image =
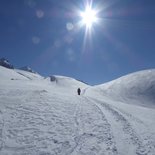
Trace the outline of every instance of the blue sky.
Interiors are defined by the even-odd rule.
[[[99,9],[98,16],[100,19],[98,23],[94,24],[90,33],[86,37],[86,28],[78,25],[80,18],[77,12],[80,10],[84,10],[86,1],[68,0],[61,1],[57,0],[0,0],[0,57],[6,57],[16,67],[21,67],[27,65],[41,74],[45,76],[52,75],[62,75],[71,77],[82,80],[92,85],[99,84],[112,80],[129,73],[145,69],[155,68],[155,0],[97,0],[92,2],[92,7]]]

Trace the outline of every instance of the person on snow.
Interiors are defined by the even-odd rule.
[[[81,89],[79,87],[77,90],[78,95],[82,94],[81,93]]]

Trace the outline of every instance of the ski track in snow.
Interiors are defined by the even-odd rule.
[[[132,126],[129,122],[121,113],[122,111],[120,112],[116,111],[118,110],[116,107],[116,109],[112,106],[104,102],[98,101],[100,100],[92,99],[91,97],[90,102],[94,102],[94,104],[100,108],[103,112],[106,110],[111,113],[117,123],[118,125],[119,123],[122,128],[122,131],[126,134],[128,135],[128,145],[135,145],[136,153],[138,155],[154,155],[155,149],[155,145],[151,140],[146,137],[143,140],[136,132]],[[127,114],[128,113],[123,112],[124,113],[129,116],[129,117],[133,119],[133,117],[135,121],[139,123],[143,123],[137,119],[136,118],[132,116]]]
[[[29,77],[24,74],[23,74],[19,72],[16,72],[21,75],[23,75],[21,76],[28,78],[26,79],[31,80],[33,79]]]
[[[75,122],[77,130],[77,136],[75,137],[76,145],[72,153],[72,155],[103,155],[101,154],[110,155],[116,155],[118,154],[117,151],[111,130],[110,125],[104,115],[100,110],[98,107],[93,104],[88,104],[86,99],[82,97],[83,98],[79,97],[80,101],[77,106],[75,116]]]

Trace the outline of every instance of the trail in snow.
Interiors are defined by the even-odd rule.
[[[79,102],[77,105],[75,117],[75,121],[77,129],[77,135],[75,139],[76,141],[76,148],[75,146],[73,153],[72,151],[72,155],[90,154],[97,155],[106,154],[117,155],[117,149],[115,145],[115,143],[112,132],[111,131],[110,125],[102,112],[93,104],[89,104],[87,100],[85,98],[81,97],[79,97]]]
[[[16,72],[21,75],[22,75],[22,76],[27,78],[29,80],[33,80],[31,78],[27,76],[20,72]]]
[[[122,132],[121,134],[125,133],[125,139],[122,139],[123,143],[125,141],[127,142],[126,146],[129,145],[130,145],[131,149],[132,148],[135,148],[136,152],[137,155],[150,155],[154,154],[155,150],[155,145],[149,138],[148,140],[146,136],[145,139],[136,133],[135,129],[133,127],[125,117],[119,112],[110,105],[104,102],[102,102],[98,100],[94,99],[90,99],[90,102],[92,102],[101,109],[102,112],[103,110],[103,113],[107,113],[105,111],[106,109],[109,113],[110,111],[110,116],[108,113],[109,120],[111,120],[111,116],[114,118],[117,123],[117,124],[111,121],[111,125],[117,125],[117,129],[116,130],[121,127]],[[134,150],[129,150],[129,154],[134,154]],[[131,142],[133,146],[132,147],[131,146]],[[124,145],[125,147],[125,145],[126,144],[121,144]],[[123,137],[122,134],[121,136]],[[142,123],[141,121],[140,123]],[[130,116],[131,118],[131,115]],[[137,119],[136,120],[137,122]]]

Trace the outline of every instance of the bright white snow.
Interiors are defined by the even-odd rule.
[[[50,78],[45,78],[37,74],[30,73],[25,71],[8,69],[0,66],[0,155],[155,155],[155,92],[155,70],[144,71],[132,74],[106,84],[97,86],[91,87],[76,80],[71,78],[60,76],[55,76],[55,80],[51,81]],[[78,96],[76,91],[79,86],[82,90],[82,95]]]

